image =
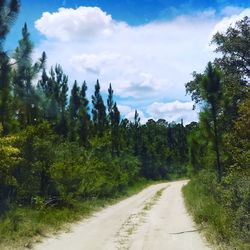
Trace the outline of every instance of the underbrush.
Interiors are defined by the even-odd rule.
[[[183,192],[186,205],[198,226],[204,233],[208,241],[219,249],[250,249],[249,233],[250,233],[249,215],[249,211],[247,207],[243,207],[245,201],[242,196],[240,198],[238,190],[225,186],[225,182],[218,184],[213,180],[217,180],[214,175],[204,171],[194,178],[183,188]],[[239,196],[236,196],[238,202],[237,206],[232,207],[233,202],[229,200],[228,195],[226,197],[226,194],[233,192]],[[241,188],[247,190],[247,186]],[[242,219],[245,219],[242,226]]]
[[[31,248],[34,243],[39,242],[41,238],[49,234],[57,232],[62,229],[66,230],[70,223],[75,222],[90,215],[92,213],[104,207],[134,194],[140,191],[147,186],[151,185],[153,182],[142,179],[135,184],[125,189],[123,192],[117,193],[112,197],[108,198],[94,198],[82,201],[75,201],[70,204],[70,206],[57,207],[51,207],[36,209],[29,207],[12,206],[9,211],[0,217],[0,249],[18,249]]]

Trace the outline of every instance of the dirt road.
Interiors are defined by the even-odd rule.
[[[110,250],[117,249],[146,250],[202,250],[210,249],[196,230],[194,225],[191,219],[188,215],[184,206],[181,190],[182,186],[186,184],[186,181],[173,182],[153,185],[143,190],[142,192],[105,209],[95,214],[88,219],[82,221],[72,227],[71,232],[62,234],[46,239],[40,244],[35,246],[35,250]]]

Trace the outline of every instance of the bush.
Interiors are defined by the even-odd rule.
[[[221,185],[216,181],[216,177],[214,173],[203,170],[190,181],[188,185],[183,188],[184,195],[186,204],[194,217],[196,223],[206,228],[205,232],[209,239],[217,244],[224,245],[226,249],[232,248],[241,249],[247,249],[250,245],[249,238],[249,204],[250,198],[249,193],[249,182],[244,182],[244,177],[235,175],[230,177],[228,176],[223,179]]]
[[[54,146],[57,138],[53,133],[50,126],[46,121],[40,124],[35,126],[28,126],[25,130],[18,134],[19,138],[18,146],[22,160],[20,161],[13,174],[17,181],[16,198],[18,202],[31,204],[33,197],[39,196],[44,197],[48,197],[52,192],[53,187],[49,173],[49,170],[54,160]]]

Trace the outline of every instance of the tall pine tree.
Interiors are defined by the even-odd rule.
[[[83,83],[80,91],[80,103],[78,119],[79,124],[78,127],[79,141],[81,145],[85,146],[85,147],[89,145],[88,140],[89,140],[90,132],[90,128],[91,124],[90,121],[89,108],[88,106],[89,102],[86,96],[87,86],[86,82]]]
[[[106,108],[103,101],[102,97],[100,93],[100,87],[99,80],[97,80],[97,82],[95,86],[95,91],[93,96],[92,94],[92,102],[93,106],[92,111],[94,127],[94,131],[96,134],[97,135],[101,136],[103,135],[106,128],[107,122],[106,112]]]
[[[10,131],[11,125],[11,101],[12,103],[11,90],[10,77],[11,67],[9,58],[7,54],[4,50],[4,44],[6,37],[9,32],[11,27],[14,23],[18,14],[20,6],[19,1],[15,0],[7,1],[0,1],[0,123],[2,127],[2,134],[6,134]]]
[[[37,117],[38,101],[37,94],[33,85],[32,82],[42,68],[45,62],[46,58],[44,53],[39,61],[33,64],[32,59],[33,44],[30,39],[30,34],[29,34],[26,22],[22,30],[22,38],[19,42],[19,44],[15,51],[14,58],[16,61],[16,68],[14,71],[14,88],[15,100],[18,106],[17,114],[20,125],[24,127],[37,121]]]
[[[70,140],[74,140],[73,141],[77,139],[77,125],[79,109],[81,104],[80,95],[80,90],[76,80],[75,81],[71,91],[70,101],[69,106],[69,136]]]

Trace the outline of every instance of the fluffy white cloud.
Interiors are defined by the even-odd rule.
[[[185,124],[192,122],[190,121],[197,121],[197,114],[193,109],[193,102],[187,102],[173,101],[175,102],[164,103],[160,103],[156,102],[150,105],[147,109],[147,113],[152,117],[157,118],[157,119],[162,118],[168,121],[181,121],[182,118]]]
[[[144,25],[132,27],[120,22],[116,22],[112,17],[96,7],[80,7],[77,9],[68,9],[62,8],[54,13],[44,13],[42,17],[36,21],[36,27],[42,34],[46,36],[47,40],[42,43],[39,50],[45,50],[48,54],[50,64],[60,63],[69,75],[79,80],[86,79],[88,83],[99,77],[101,81],[103,89],[107,89],[110,80],[117,94],[123,97],[132,97],[137,99],[148,98],[161,99],[167,96],[171,99],[183,98],[185,92],[184,83],[191,78],[191,72],[194,70],[202,70],[205,66],[207,62],[212,56],[212,52],[207,48],[208,40],[208,36],[215,23],[210,14],[204,13],[204,17],[200,14],[194,18],[186,16],[179,17],[172,21],[166,22],[155,22]]]
[[[80,7],[76,9],[68,8],[60,8],[57,12],[53,13],[45,12],[40,19],[35,22],[35,27],[42,33],[49,38],[53,38],[58,39],[62,41],[71,41],[77,39],[85,40],[86,39],[91,39],[93,36],[102,35],[106,36],[112,34],[116,26],[112,19],[110,15],[108,15],[99,8],[97,7]]]
[[[100,80],[102,90],[106,92],[110,81],[122,107],[135,107],[141,111],[142,119],[146,117],[159,118],[163,115],[168,120],[187,120],[196,119],[195,114],[192,110],[184,109],[191,103],[185,103],[185,107],[179,108],[182,103],[165,104],[170,100],[190,101],[189,97],[185,96],[185,89],[184,84],[192,78],[191,74],[194,70],[203,71],[208,61],[214,59],[213,48],[208,46],[212,35],[215,31],[225,27],[235,20],[249,14],[249,8],[236,15],[240,10],[228,8],[221,18],[216,17],[215,12],[211,10],[191,16],[180,16],[171,21],[153,22],[138,26],[130,26],[123,22],[117,22],[109,15],[97,7],[80,7],[76,9],[62,8],[53,13],[46,12],[35,24],[37,29],[47,38],[38,46],[37,52],[46,51],[48,55],[48,65],[61,64],[72,81],[75,79],[81,82],[86,79],[89,87],[89,92],[93,93],[93,86],[97,78]],[[134,109],[124,112],[127,117],[133,117]],[[169,105],[175,108],[172,112],[165,109]],[[226,13],[234,13],[233,17],[225,17]],[[162,108],[166,110],[161,112]]]

